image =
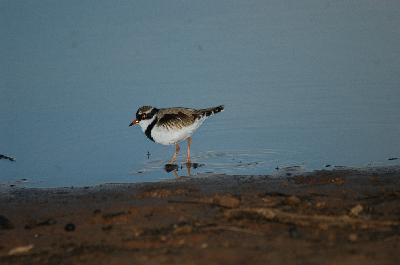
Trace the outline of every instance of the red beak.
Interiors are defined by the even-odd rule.
[[[132,126],[137,124],[140,122],[136,119],[132,121],[129,125],[130,126]]]

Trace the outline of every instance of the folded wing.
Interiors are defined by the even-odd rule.
[[[190,109],[186,109],[182,108],[183,109],[177,109],[175,112],[171,113],[163,113],[163,115],[160,115],[161,117],[159,121],[158,120],[159,125],[169,129],[170,128],[182,128],[190,125],[194,123],[195,120],[201,117],[201,116],[195,113],[193,113]]]

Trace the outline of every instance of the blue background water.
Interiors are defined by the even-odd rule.
[[[89,185],[107,182],[135,182],[174,178],[162,170],[162,166],[170,157],[174,148],[157,145],[146,139],[139,128],[127,127],[140,105],[202,107],[225,104],[226,111],[206,121],[193,138],[193,160],[204,165],[192,173],[208,172],[242,174],[264,174],[273,172],[276,167],[299,165],[308,169],[322,168],[326,164],[346,166],[385,165],[397,162],[386,159],[400,156],[400,2],[386,0],[302,1],[46,1],[0,1],[0,153],[16,157],[16,163],[0,159],[0,182],[8,184],[27,178],[26,186],[45,187],[72,185]]]

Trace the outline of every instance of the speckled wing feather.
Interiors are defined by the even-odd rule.
[[[168,128],[183,128],[183,127],[191,125],[196,119],[201,118],[201,116],[197,111],[193,109],[183,108],[170,108],[166,109],[160,109],[158,115],[160,118],[158,122],[159,125]]]

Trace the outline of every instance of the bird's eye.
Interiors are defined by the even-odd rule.
[[[142,119],[146,119],[146,114],[144,114],[146,113],[142,114]]]

